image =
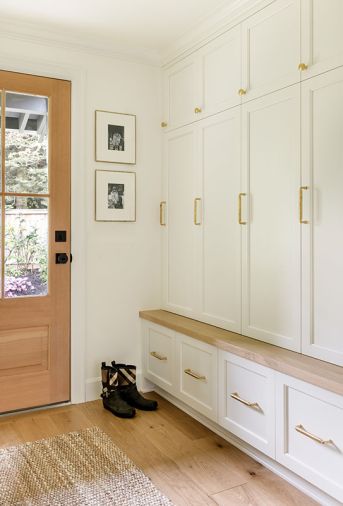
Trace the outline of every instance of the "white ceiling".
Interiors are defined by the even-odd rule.
[[[102,45],[107,45],[109,50],[116,50],[117,45],[120,51],[123,47],[134,50],[135,46],[156,52],[161,53],[181,36],[203,21],[211,14],[215,14],[221,9],[237,2],[237,0],[30,0],[0,0],[0,18],[17,23],[18,29],[23,23],[40,26],[40,33],[58,33],[64,37],[78,39],[83,43]],[[6,23],[1,25],[6,27]]]

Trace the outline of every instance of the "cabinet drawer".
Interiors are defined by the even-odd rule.
[[[278,461],[337,499],[343,503],[343,398],[337,395],[284,375],[277,374],[277,442],[276,455]]]
[[[147,378],[157,385],[169,392],[174,393],[175,361],[175,335],[173,331],[153,324],[146,324],[144,329],[145,335],[145,377]]]
[[[192,407],[212,420],[217,420],[217,349],[211,346],[182,335],[177,335],[177,350],[178,360],[179,388],[178,397]]]
[[[274,372],[260,365],[223,351],[219,351],[219,424],[237,436],[271,457],[275,458],[275,420],[274,397]]]

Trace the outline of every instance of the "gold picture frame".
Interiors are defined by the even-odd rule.
[[[124,113],[120,113],[101,110],[95,110],[95,161],[99,162],[127,164],[132,165],[136,164],[136,115]]]
[[[95,172],[95,221],[104,222],[136,222],[136,172],[103,170],[97,169]]]

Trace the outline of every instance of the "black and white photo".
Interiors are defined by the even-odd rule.
[[[125,185],[123,184],[108,183],[108,209],[124,209],[124,189]]]
[[[134,172],[120,171],[96,170],[96,188],[95,217],[96,221],[120,221],[125,222],[132,221],[136,221],[136,175]]]
[[[104,111],[95,111],[95,117],[96,137],[95,139],[96,161],[105,162],[125,164],[136,164],[136,115]]]

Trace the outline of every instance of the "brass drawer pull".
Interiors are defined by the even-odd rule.
[[[165,213],[166,201],[162,201],[160,204],[160,225],[162,226],[166,226],[165,215]]]
[[[194,201],[194,224],[197,225],[201,225],[201,220],[198,219],[198,204],[202,203],[201,202],[201,198],[195,198]]]
[[[240,225],[246,225],[247,223],[246,221],[242,221],[242,197],[245,197],[246,195],[246,193],[239,193],[238,200],[238,221]]]
[[[261,407],[260,406],[257,402],[250,402],[245,400],[241,398],[237,392],[233,392],[235,393],[231,393],[230,396],[232,399],[236,400],[249,407],[257,409],[262,411]]]
[[[153,351],[149,353],[151,354],[150,355],[155,358],[161,361],[167,361],[167,357],[160,354],[157,352]]]
[[[308,224],[309,222],[308,220],[304,220],[303,217],[303,191],[308,190],[309,190],[309,187],[307,186],[301,186],[299,190],[299,220],[300,224]]]
[[[207,380],[206,376],[201,375],[197,373],[191,369],[188,368],[184,370],[184,373],[198,380],[205,381]]]
[[[295,427],[295,429],[296,431],[305,436],[311,439],[320,444],[325,445],[334,444],[332,440],[325,440],[307,431],[303,426],[303,425],[300,424]]]

